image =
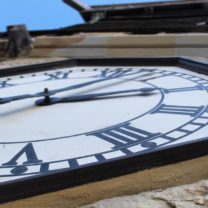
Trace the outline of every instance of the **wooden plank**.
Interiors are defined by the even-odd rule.
[[[112,8],[112,4],[110,5],[100,5],[92,6],[93,9],[97,9],[97,10],[113,8],[114,9],[119,9],[136,8],[148,7],[163,6],[169,5],[171,6],[187,4],[192,4],[207,3],[207,0],[182,0],[178,1],[168,1],[160,2],[142,3],[137,3],[119,4],[114,4]]]
[[[119,16],[123,18],[121,19],[127,19],[129,15],[130,17],[134,16],[134,15],[143,17],[144,16],[150,18],[154,18],[163,17],[163,13],[167,13],[167,17],[171,17],[178,14],[177,18],[181,17],[180,15],[184,16],[183,12],[184,13],[186,14],[195,10],[198,14],[198,15],[202,15],[199,13],[207,10],[208,1],[202,1],[198,0],[200,1],[180,1],[168,2],[146,3],[142,4],[144,3],[137,4],[139,3],[126,4],[116,5],[118,4],[112,5],[99,6],[91,7],[94,9],[89,10],[85,10],[81,11],[81,14],[85,20],[87,22],[91,20],[93,16],[94,16],[99,13],[103,13],[101,14],[104,15],[101,20],[103,19],[108,20],[115,16],[115,17]]]
[[[192,32],[207,32],[208,30],[208,25],[205,23],[208,21],[208,17],[195,17],[193,18],[184,18],[174,19],[170,18],[162,19],[141,20],[136,21],[132,20],[112,21],[100,21],[96,23],[92,24],[85,24],[77,25],[66,28],[63,29],[59,31],[60,35],[62,33],[66,34],[82,32],[130,32],[140,34],[153,34],[161,32],[173,33]]]
[[[189,10],[179,10],[176,12],[165,11],[161,13],[162,12],[147,13],[131,12],[130,14],[122,15],[121,14],[117,15],[111,15],[108,13],[106,17],[108,21],[115,20],[144,20],[155,19],[174,18],[178,19],[179,17],[182,19],[188,17],[192,18],[197,17],[208,17],[208,9],[201,10],[191,9]]]

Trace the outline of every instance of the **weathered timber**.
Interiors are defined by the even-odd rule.
[[[92,8],[79,0],[63,0],[64,2],[65,3],[70,6],[79,11],[88,10]]]

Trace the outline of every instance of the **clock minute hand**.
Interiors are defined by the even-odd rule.
[[[141,93],[137,95],[147,95],[158,89],[152,88],[139,88],[141,89],[137,89],[118,91],[108,92],[100,93],[88,94],[71,96],[67,97],[60,98],[56,97],[45,96],[45,99],[41,99],[36,101],[35,104],[38,106],[52,105],[53,104],[71,102],[79,102],[92,100],[99,99],[103,99],[106,97],[104,96],[117,95],[125,94],[130,93],[139,92]]]
[[[25,94],[21,95],[13,96],[8,97],[0,98],[0,105],[3,104],[9,103],[15,101],[31,98],[40,97],[50,96],[60,92],[68,91],[81,88],[87,86],[98,83],[109,80],[115,79],[119,77],[119,75],[117,75],[115,76],[109,77],[100,79],[87,82],[70,86],[58,89],[52,90],[51,91],[46,93],[45,91],[36,93],[34,94]],[[125,76],[127,76],[126,74]]]
[[[91,85],[97,83],[99,83],[110,79],[117,78],[115,77],[111,78],[105,78],[91,81],[83,83],[70,86],[58,89],[52,90],[48,92],[45,91],[36,93],[34,94],[24,94],[15,96],[0,98],[0,104],[5,104],[11,102],[25,99],[38,97],[42,97],[54,95],[57,93],[71,90],[80,88]]]

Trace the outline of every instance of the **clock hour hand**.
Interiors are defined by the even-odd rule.
[[[11,102],[25,99],[39,97],[43,97],[47,94],[44,92],[38,92],[40,93],[30,94],[25,94],[14,96],[2,98],[0,98],[0,104],[4,104],[9,103]],[[50,95],[53,95],[53,93],[50,93]]]
[[[77,102],[93,100],[99,99],[110,98],[104,96],[119,95],[131,93],[138,93],[136,92],[140,93],[136,95],[142,95],[142,96],[150,94],[157,89],[153,88],[139,88],[141,89],[137,89],[118,91],[108,92],[100,93],[88,94],[71,96],[67,97],[60,98],[58,97],[50,97],[50,93],[47,95],[46,95],[44,99],[37,100],[35,103],[37,106],[43,106],[55,104],[60,103],[73,102]]]

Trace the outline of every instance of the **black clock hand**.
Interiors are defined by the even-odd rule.
[[[100,79],[87,82],[66,87],[58,89],[52,90],[49,92],[45,93],[45,90],[44,92],[40,92],[33,94],[26,94],[15,96],[8,97],[2,98],[0,98],[0,104],[4,104],[15,101],[31,98],[39,97],[43,97],[48,96],[55,95],[56,93],[63,92],[71,90],[80,88],[91,85],[97,83],[98,83],[109,80],[118,78],[120,77],[118,74],[117,76],[109,77]],[[122,78],[124,76],[123,74]],[[125,76],[127,76],[126,74]]]
[[[78,84],[71,86],[58,89],[52,90],[51,91],[46,93],[44,90],[44,92],[40,92],[33,94],[26,94],[15,96],[8,97],[2,98],[0,98],[0,104],[4,104],[15,101],[25,99],[38,97],[42,97],[49,96],[53,95],[57,93],[71,90],[80,88],[91,85],[93,84],[102,82],[108,80],[117,78],[115,77],[111,78],[105,78],[91,81],[79,84]]]
[[[101,93],[88,94],[82,95],[78,95],[66,97],[61,98],[55,97],[50,97],[49,94],[45,96],[45,99],[42,99],[38,100],[35,102],[37,106],[52,105],[52,104],[70,102],[77,102],[93,100],[98,99],[105,98],[105,96],[116,95],[126,94],[129,93],[139,92],[141,93],[136,95],[147,95],[158,89],[152,88],[141,88],[139,89],[125,90],[121,91],[117,91]]]

